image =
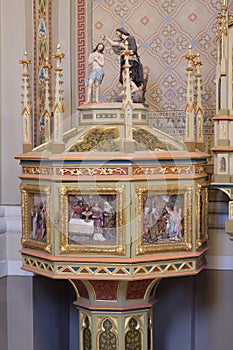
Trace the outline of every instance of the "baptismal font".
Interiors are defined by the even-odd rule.
[[[132,101],[129,68],[130,51],[126,49],[122,53],[125,57],[124,94],[122,102],[98,102],[79,105],[80,121],[76,127],[64,133],[62,126],[64,107],[62,88],[62,60],[64,56],[57,44],[57,52],[51,56],[55,61],[55,99],[50,109],[48,83],[46,79],[45,109],[43,114],[47,140],[39,146],[32,148],[32,116],[29,89],[28,58],[22,59],[24,89],[22,114],[24,125],[23,153],[16,157],[22,166],[21,182],[22,208],[22,269],[53,279],[68,279],[75,289],[77,298],[74,303],[80,314],[79,332],[80,336],[79,349],[128,349],[153,349],[153,326],[152,309],[156,301],[156,290],[161,278],[195,275],[206,266],[208,230],[207,216],[208,208],[208,178],[206,167],[209,155],[203,151],[202,122],[203,111],[200,92],[200,63],[198,54],[194,57],[189,46],[187,57],[188,92],[185,108],[187,118],[186,139],[183,143],[158,130],[147,126],[147,106]],[[195,106],[192,89],[196,71],[199,99]],[[194,120],[196,115],[199,132],[195,136]],[[50,66],[47,59],[45,69],[47,79]]]

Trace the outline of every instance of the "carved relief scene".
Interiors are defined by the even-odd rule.
[[[81,196],[69,195],[69,209],[70,213],[69,222],[69,244],[100,245],[98,244],[111,245],[116,245],[116,196],[112,195],[101,196],[97,195],[85,195]]]
[[[189,187],[183,187],[179,188],[176,186],[172,186],[168,189],[162,186],[154,187],[156,188],[150,189],[139,187],[136,188],[137,199],[136,208],[138,239],[138,252],[145,254],[160,251],[164,251],[187,250],[191,248],[191,234],[192,217],[191,213],[192,209],[192,195]]]
[[[161,243],[183,241],[184,229],[183,225],[184,217],[184,201],[183,196],[170,195],[151,195],[143,198],[144,206],[144,243]]]
[[[42,241],[46,241],[46,200],[45,196],[42,195],[38,196],[34,195],[33,197],[33,201],[31,209],[31,238],[34,239]]]

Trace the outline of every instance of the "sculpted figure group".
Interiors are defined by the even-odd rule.
[[[107,45],[107,43],[111,45],[115,54],[120,55],[122,50],[126,49],[131,50],[132,53],[129,58],[130,71],[131,83],[131,90],[132,94],[133,94],[143,89],[144,80],[143,75],[143,68],[138,53],[136,41],[134,37],[127,30],[123,28],[118,28],[115,33],[116,37],[114,40],[106,36],[102,35],[101,38]],[[92,66],[90,74],[85,78],[85,85],[87,88],[87,98],[86,103],[89,103],[91,101],[91,97],[93,94],[93,102],[99,102],[99,96],[100,86],[103,80],[104,74],[104,51],[105,45],[100,41],[89,56],[88,60],[88,64]],[[119,82],[123,85],[123,79],[125,60],[124,55],[121,55],[120,60],[120,67]],[[119,96],[123,96],[123,90],[119,95]]]

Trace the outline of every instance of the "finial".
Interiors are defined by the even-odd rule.
[[[31,60],[28,60],[27,57],[28,54],[26,50],[25,50],[23,54],[24,55],[24,59],[20,60],[19,61],[20,64],[24,65],[24,67],[27,67],[31,62]]]
[[[55,86],[54,103],[52,107],[51,111],[54,117],[53,124],[54,140],[52,146],[52,152],[59,153],[63,152],[65,148],[65,145],[63,141],[63,116],[64,110],[63,95],[62,97],[63,90],[61,89],[62,81],[61,79],[62,75],[62,67],[60,66],[61,62],[61,60],[65,57],[65,53],[60,53],[60,44],[57,44],[56,49],[57,47],[57,49],[56,53],[53,53],[52,56],[57,62],[55,70]],[[49,95],[47,98],[47,102],[49,102]]]
[[[24,54],[23,52],[24,58],[21,60],[19,60],[19,63],[22,64],[23,68],[22,78],[23,82],[23,91],[22,98],[23,96],[22,105],[22,109],[21,114],[23,118],[24,139],[23,148],[23,149],[25,153],[32,150],[31,126],[32,109],[31,106],[29,87],[29,79],[28,66],[31,62],[31,60],[27,59],[28,52],[25,49]]]
[[[56,49],[57,47],[57,52],[52,54],[52,57],[56,59],[57,60],[57,64],[58,66],[61,61],[65,56],[65,55],[64,53],[60,53],[60,44],[57,44]]]
[[[43,68],[48,70],[52,68],[52,65],[47,62],[49,62],[49,58],[47,57],[45,57],[45,65],[44,63]]]
[[[193,45],[189,44],[188,49],[188,54],[187,54],[182,57],[187,60],[189,64],[189,66],[185,69],[190,70],[192,70],[192,65],[194,60],[197,56],[197,54],[192,54],[191,48],[192,50],[192,46]]]

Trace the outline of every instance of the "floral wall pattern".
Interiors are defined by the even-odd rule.
[[[138,50],[144,69],[144,73],[148,75],[146,100],[151,112],[150,124],[182,140],[185,132],[185,115],[183,109],[185,104],[187,84],[186,68],[187,64],[183,57],[187,52],[189,43],[191,44],[193,53],[200,53],[200,58],[205,64],[201,67],[204,114],[204,135],[206,143],[206,151],[210,153],[213,145],[213,125],[212,118],[215,113],[215,72],[217,60],[216,39],[216,17],[224,0],[92,0],[92,26],[93,48],[100,40],[100,35],[105,34],[113,38],[116,28],[123,26],[137,39]],[[119,94],[120,86],[118,81],[119,69],[119,58],[114,53],[111,47],[106,44],[105,51],[105,75],[101,89],[103,101],[109,101]],[[231,5],[229,0],[229,9]]]
[[[214,82],[216,62],[216,18],[223,0],[90,0],[76,0],[76,30],[77,34],[76,41],[77,46],[76,61],[76,93],[78,104],[85,100],[84,79],[88,69],[86,62],[87,52],[87,41],[90,40],[93,48],[100,40],[100,35],[105,34],[113,38],[116,28],[124,26],[137,39],[138,50],[144,69],[144,73],[148,75],[148,79],[146,99],[152,113],[150,120],[151,124],[174,136],[182,139],[184,132],[184,114],[183,110],[186,94],[186,62],[182,57],[187,53],[188,45],[192,45],[194,54],[199,52],[204,64],[201,69],[202,76],[203,102],[205,111],[204,120],[204,133],[208,144],[207,151],[210,150],[213,139],[213,130],[212,117],[215,112],[215,86]],[[45,57],[51,53],[51,40],[52,32],[51,9],[52,0],[34,0],[34,42],[35,48],[34,97],[35,101],[34,114],[35,118],[34,129],[34,136],[35,142],[40,143],[43,135],[43,124],[40,120],[43,109],[44,94],[43,89],[43,71],[42,67]],[[109,101],[120,93],[119,73],[119,56],[115,55],[111,47],[106,44],[105,51],[105,75],[101,89],[101,101]],[[86,7],[91,7],[91,20],[86,20]],[[91,26],[92,36],[87,37],[87,26]]]
[[[92,28],[93,32],[93,46],[100,41],[100,34],[105,34],[114,38],[115,28],[124,26],[128,31],[136,37],[139,52],[144,68],[144,72],[149,74],[147,89],[147,102],[153,111],[178,111],[182,109],[185,102],[186,90],[186,62],[182,57],[187,53],[188,45],[191,44],[195,53],[199,52],[204,64],[202,68],[203,94],[203,102],[205,109],[215,109],[215,88],[214,84],[216,61],[216,19],[222,0],[118,0],[92,0],[93,22]],[[105,76],[102,88],[102,99],[109,100],[119,92],[118,79],[118,59],[110,47],[106,45],[105,54],[106,59],[105,68]]]

